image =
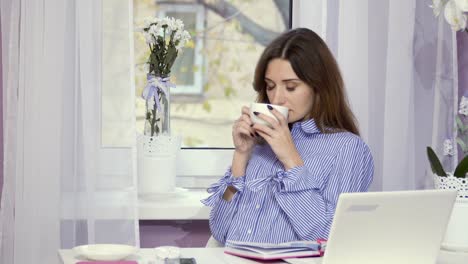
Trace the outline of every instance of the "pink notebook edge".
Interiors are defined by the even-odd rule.
[[[274,260],[292,258],[314,257],[319,257],[323,256],[324,251],[320,250],[317,254],[317,251],[307,252],[300,252],[296,255],[278,255],[262,257],[263,256],[255,256],[246,254],[242,254],[237,252],[228,251],[230,250],[225,248],[224,253],[231,255],[252,259],[267,260]]]

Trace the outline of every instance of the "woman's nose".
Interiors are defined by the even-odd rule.
[[[283,105],[285,102],[285,96],[284,92],[282,88],[278,88],[280,89],[275,89],[275,93],[273,94],[273,98],[271,98],[271,103],[277,105]]]

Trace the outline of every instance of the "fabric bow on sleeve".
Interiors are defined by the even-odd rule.
[[[157,107],[158,111],[161,111],[160,101],[159,94],[161,93],[165,95],[167,97],[169,92],[169,88],[175,87],[176,86],[169,81],[169,77],[162,78],[160,77],[156,77],[152,75],[148,75],[147,78],[147,84],[144,89],[142,94],[142,98],[146,100],[147,103],[153,96]]]
[[[232,186],[238,190],[238,191],[242,191],[244,187],[244,184],[243,177],[236,177],[232,176],[231,171],[227,171],[229,172],[226,172],[225,176],[216,183],[212,184],[207,190],[208,193],[212,193],[208,198],[201,200],[202,203],[208,206],[214,206],[217,200],[223,195],[226,190],[228,186]]]
[[[284,189],[284,184],[283,182],[285,179],[289,174],[285,171],[280,170],[282,171],[279,171],[275,174],[268,176],[264,178],[253,180],[246,183],[247,188],[253,191],[253,192],[257,192],[263,189],[265,186],[269,185],[273,188],[271,189],[275,192],[278,192]]]

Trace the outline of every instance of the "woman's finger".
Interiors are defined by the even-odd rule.
[[[243,106],[241,112],[242,114],[246,114],[246,115],[250,116],[250,108],[246,106]]]
[[[274,131],[274,129],[273,129],[268,126],[260,124],[254,124],[252,128],[256,131],[254,132],[262,132],[262,133],[267,135],[271,137],[273,135]]]
[[[276,118],[271,117],[259,112],[254,112],[255,115],[261,119],[272,125],[274,128],[276,123],[277,124],[278,124],[278,120],[274,119]]]
[[[254,138],[255,136],[255,134],[248,129],[244,127],[239,127],[238,130],[239,134],[247,136],[251,138]]]
[[[281,126],[287,124],[287,120],[286,119],[279,111],[274,108],[273,107],[270,111],[276,118],[278,122],[277,123]],[[274,125],[273,122],[272,125]]]
[[[240,122],[246,123],[249,127],[250,126],[253,124],[251,119],[248,115],[244,114],[240,117],[241,122],[240,120]]]

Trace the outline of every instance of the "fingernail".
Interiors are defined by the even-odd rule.
[[[255,134],[256,136],[260,136],[256,131]]]
[[[267,107],[270,111],[271,110],[274,108],[270,105],[267,105]]]
[[[255,114],[253,115],[258,115],[260,113],[256,111],[252,112]]]

